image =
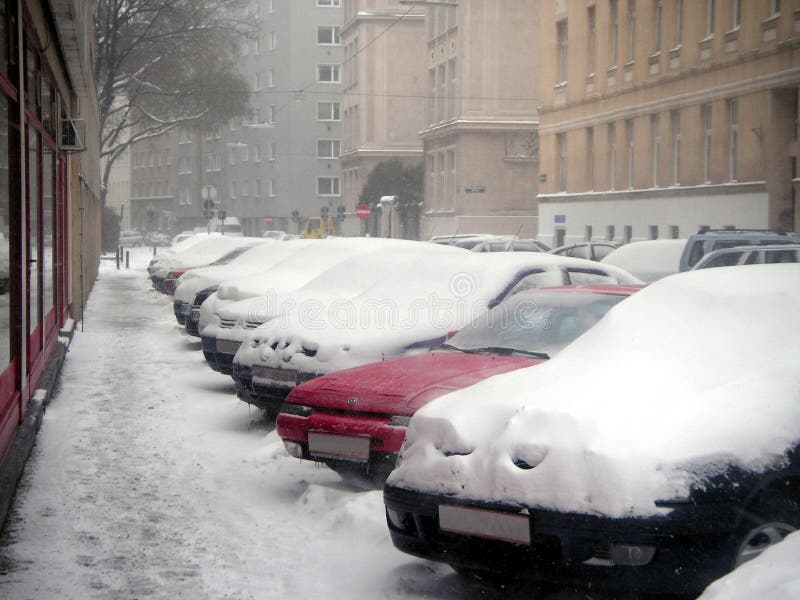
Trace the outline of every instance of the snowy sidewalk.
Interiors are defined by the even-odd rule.
[[[119,271],[105,260],[88,305],[84,332],[77,331],[62,374],[60,390],[49,405],[0,547],[0,597],[12,599],[167,598],[463,598],[477,591],[460,581],[449,569],[405,556],[393,549],[386,529],[380,492],[356,493],[343,486],[335,473],[288,457],[275,433],[257,420],[259,415],[235,397],[231,378],[212,372],[205,364],[197,341],[184,335],[175,323],[169,299],[150,290],[144,267],[150,255],[144,250],[132,253],[132,269]]]

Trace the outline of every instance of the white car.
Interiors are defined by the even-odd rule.
[[[667,276],[679,272],[681,256],[687,243],[687,239],[659,239],[633,242],[622,246],[610,252],[600,262],[604,264],[610,264],[626,270],[648,284]]]
[[[144,243],[144,239],[141,233],[135,230],[122,230],[119,235],[118,246],[123,248],[134,247],[141,247]]]
[[[492,378],[433,400],[412,417],[397,467],[383,491],[394,546],[412,554],[451,564],[458,572],[514,576],[642,593],[697,595],[713,580],[783,539],[800,524],[800,264],[778,264],[684,272],[655,282],[610,310],[599,322],[547,363]]]
[[[378,361],[426,351],[441,344],[448,333],[460,329],[504,298],[526,289],[573,284],[636,284],[642,282],[622,270],[580,259],[557,257],[544,253],[465,253],[455,249],[455,254],[421,254],[413,259],[384,264],[382,278],[351,297],[310,295],[293,309],[273,316],[249,333],[234,356],[233,373],[239,389],[256,398],[259,405],[282,399],[296,384],[319,375]]]

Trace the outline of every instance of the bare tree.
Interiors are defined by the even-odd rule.
[[[96,7],[97,49],[95,69],[101,116],[101,155],[105,160],[102,176],[104,200],[112,164],[133,143],[162,135],[181,125],[198,125],[225,121],[232,117],[247,114],[249,103],[247,85],[236,69],[236,59],[241,45],[256,34],[244,9],[247,0],[98,0]]]

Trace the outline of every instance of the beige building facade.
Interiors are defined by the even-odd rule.
[[[342,122],[342,150],[339,158],[342,181],[342,198],[346,213],[341,232],[350,235],[359,235],[365,231],[366,223],[356,217],[355,211],[362,190],[370,173],[378,163],[396,159],[408,166],[420,163],[424,157],[419,132],[425,125],[425,81],[424,76],[425,46],[424,9],[402,5],[396,0],[343,0],[343,25],[340,36],[343,49],[341,118]],[[393,195],[393,190],[387,190],[385,195]]]
[[[556,244],[593,239],[635,240],[686,236],[701,226],[800,229],[800,215],[796,209],[798,89],[800,76],[800,1],[772,0],[561,0],[542,4],[540,25],[541,47],[541,166],[539,204],[541,240]]]
[[[535,236],[537,232],[536,201],[538,190],[538,162],[539,158],[538,115],[539,48],[538,37],[539,2],[535,0],[461,0],[453,6],[428,7],[426,17],[426,124],[420,134],[425,153],[425,196],[420,237],[458,233],[506,233]]]

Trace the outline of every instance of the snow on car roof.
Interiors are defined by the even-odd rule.
[[[389,480],[395,485],[476,499],[484,499],[577,512],[616,516],[657,514],[656,500],[687,496],[696,479],[731,464],[757,471],[781,459],[787,449],[800,440],[800,266],[795,263],[711,269],[674,275],[658,281],[612,309],[605,318],[546,364],[493,378],[441,398],[425,407],[412,419],[402,463]],[[527,462],[528,469],[516,467],[514,460]]]
[[[298,291],[300,301],[295,310],[270,321],[253,331],[252,335],[264,341],[258,348],[244,343],[236,358],[237,362],[264,362],[273,366],[285,366],[308,372],[329,372],[407,353],[417,347],[423,350],[450,331],[461,328],[488,308],[489,303],[507,291],[511,283],[524,273],[541,271],[537,286],[557,286],[563,284],[563,269],[569,267],[595,270],[604,268],[591,261],[539,253],[520,253],[468,254],[454,250],[436,255],[430,254],[431,245],[417,257],[401,256],[402,260],[378,261],[370,269],[355,269],[354,275],[376,271],[381,275],[348,299],[338,293],[325,296]],[[639,283],[629,274],[610,266],[604,269],[620,283]],[[279,349],[270,348],[277,342]]]
[[[160,262],[151,262],[152,271],[159,277],[165,277],[169,271],[187,269],[202,266],[206,266],[222,257],[233,249],[244,246],[268,243],[278,243],[271,240],[238,236],[209,236],[201,239],[188,247],[182,246],[176,253],[164,254]]]
[[[687,239],[662,239],[633,242],[615,249],[599,262],[606,264],[611,264],[626,270],[646,282],[651,283],[661,278],[678,272],[681,255],[686,245]]]

